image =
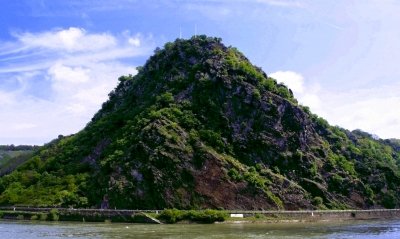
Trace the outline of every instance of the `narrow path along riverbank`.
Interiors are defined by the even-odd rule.
[[[107,209],[85,209],[63,208],[44,208],[22,207],[0,207],[0,218],[5,219],[46,220],[75,221],[85,221],[102,222],[106,221],[115,222],[152,223],[159,224],[163,222],[157,218],[165,211],[163,210],[129,210]],[[282,221],[291,222],[308,222],[323,221],[346,220],[360,220],[383,219],[391,219],[400,218],[400,209],[374,209],[370,210],[315,210],[293,211],[263,211],[241,210],[228,210],[222,211],[226,216],[225,221],[234,223],[257,222],[278,222]],[[193,210],[189,211],[179,210],[175,210],[175,213],[182,212],[195,212],[200,213],[208,210]]]

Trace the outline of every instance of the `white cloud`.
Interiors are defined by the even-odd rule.
[[[48,71],[48,73],[53,81],[56,83],[59,82],[63,83],[64,82],[68,84],[75,84],[84,83],[89,81],[89,77],[88,75],[90,71],[91,70],[80,67],[71,67],[65,66],[61,64],[54,64]]]
[[[301,104],[309,107],[312,109],[318,110],[319,112],[323,112],[322,108],[321,110],[322,105],[321,104],[321,100],[319,96],[317,94],[313,93],[308,93],[298,96],[300,97],[299,100]]]
[[[24,130],[31,129],[36,127],[36,125],[31,123],[18,123],[20,124],[16,124],[12,125],[12,128],[16,130]]]
[[[86,110],[87,112],[87,108],[84,105],[77,103],[73,103],[66,106],[66,108],[68,113],[75,114],[83,114]]]
[[[322,91],[320,95],[325,112],[322,112],[322,116],[328,119],[332,123],[351,130],[356,129],[361,129],[371,133],[376,134],[382,138],[397,138],[400,133],[400,113],[397,109],[400,104],[400,96],[396,93],[400,91],[400,84],[396,84],[394,85],[385,85],[368,89],[353,89],[346,92],[330,92],[326,90]]]
[[[301,7],[302,5],[303,4],[298,1],[294,0],[256,0],[256,2],[261,3],[262,3],[274,6],[283,7]]]
[[[80,28],[71,27],[68,29],[55,31],[45,32],[37,34],[30,33],[14,34],[25,47],[30,48],[40,48],[58,50],[65,50],[69,52],[86,51],[94,51],[107,48],[115,47],[117,43],[115,37],[111,35],[106,33],[98,34],[88,34],[84,29]]]
[[[138,34],[133,35],[128,32],[124,32],[118,35],[113,35],[109,33],[90,33],[83,29],[71,27],[67,29],[58,29],[47,32],[14,34],[16,40],[3,45],[0,51],[1,59],[10,59],[5,63],[0,62],[0,82],[4,80],[12,82],[13,88],[3,89],[0,83],[0,137],[0,144],[42,144],[55,138],[60,134],[67,135],[78,131],[83,128],[108,97],[108,93],[117,85],[119,76],[136,73],[135,66],[125,63],[126,59],[149,54],[153,47],[152,39]]]
[[[309,107],[314,110],[316,110],[319,112],[323,112],[321,106],[322,108],[321,100],[318,94],[320,91],[320,85],[306,86],[305,85],[304,77],[299,73],[292,71],[277,71],[268,75],[277,80],[277,82],[285,84],[288,88],[292,90],[295,96],[298,100],[300,104],[305,105]]]
[[[132,45],[138,47],[140,46],[140,42],[141,43],[139,38],[137,37],[132,37],[128,39],[128,42]]]
[[[370,133],[375,134],[382,138],[397,138],[400,133],[400,111],[397,109],[400,104],[400,96],[397,95],[400,90],[400,84],[388,85],[381,85],[377,87],[361,89],[351,89],[347,91],[338,92],[322,88],[318,85],[307,85],[302,74],[291,71],[279,71],[268,75],[291,88],[300,104],[310,107],[312,112],[328,120],[330,124],[339,126],[350,130],[361,129]]]
[[[303,93],[304,89],[303,90],[304,81],[303,76],[298,73],[291,71],[276,71],[278,72],[271,73],[269,76],[277,80],[278,82],[283,83],[290,88],[293,92],[298,93]]]
[[[14,95],[7,92],[1,91],[0,92],[0,101],[2,105],[8,105],[13,103],[14,101],[15,103]]]

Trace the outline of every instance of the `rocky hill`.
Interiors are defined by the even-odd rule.
[[[323,119],[311,113],[307,107],[300,106],[289,89],[270,78],[259,68],[251,64],[245,56],[236,49],[222,44],[221,39],[199,36],[186,40],[179,39],[157,50],[135,76],[123,76],[119,78],[119,84],[99,111],[83,130],[72,136],[58,138],[45,146],[16,170],[0,179],[0,204],[52,206],[99,207],[103,199],[107,198],[111,207],[124,208],[158,209],[167,208],[283,209],[366,208],[384,207],[391,208],[399,206],[400,187],[400,152],[399,141],[374,139],[370,134],[360,131],[351,132],[341,128],[331,126]]]

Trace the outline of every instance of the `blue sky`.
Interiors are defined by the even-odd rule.
[[[336,1],[298,0],[174,0],[146,1],[124,0],[24,0],[14,1],[1,0],[0,12],[0,144],[42,144],[62,134],[67,135],[81,130],[107,98],[108,93],[116,86],[118,76],[125,74],[135,74],[135,67],[143,64],[156,47],[178,38],[181,32],[183,38],[190,38],[194,33],[220,37],[225,44],[237,47],[256,65],[260,66],[269,75],[288,85],[302,104],[310,107],[313,112],[325,118],[331,123],[351,130],[359,128],[377,135],[382,138],[400,138],[400,66],[400,13],[400,1],[390,0],[340,0]]]

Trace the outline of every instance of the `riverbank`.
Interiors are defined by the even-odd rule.
[[[158,211],[146,210],[109,210],[89,209],[57,208],[48,208],[10,207],[4,208],[0,208],[0,219],[9,220],[29,220],[36,221],[34,220],[45,221],[69,221],[92,222],[111,222],[134,223],[147,223],[160,224],[162,223],[150,214],[158,215]]]
[[[234,215],[235,217],[230,217],[226,222],[232,222],[236,223],[240,221],[244,223],[247,222],[308,222],[329,221],[348,220],[369,220],[392,219],[396,219],[400,218],[400,209],[374,209],[370,210],[318,210],[296,211],[230,211],[230,216]]]
[[[215,222],[230,223],[254,223],[301,222],[335,221],[344,220],[367,220],[396,219],[400,218],[400,209],[384,209],[362,210],[326,210],[304,211],[269,211],[219,210],[178,210],[174,209],[160,210],[121,210],[99,209],[49,208],[11,207],[0,207],[0,218],[6,220],[31,220],[54,221],[70,221],[93,222],[112,222],[135,223],[151,223],[156,224],[181,222],[186,223],[194,222],[201,223],[211,223]]]

